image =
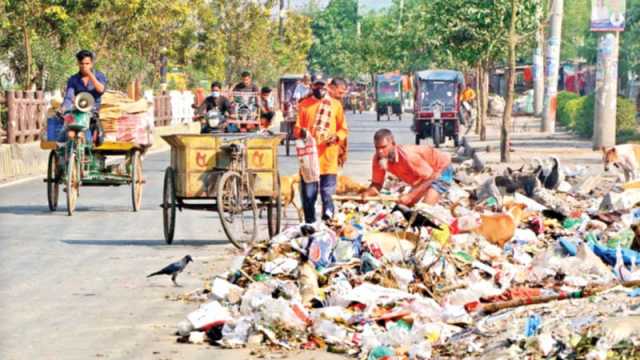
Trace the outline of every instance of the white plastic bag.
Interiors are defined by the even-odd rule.
[[[296,140],[296,152],[299,162],[300,168],[300,172],[305,183],[318,182],[320,178],[320,168],[317,148],[315,139],[311,136],[307,136],[306,139],[300,139]]]

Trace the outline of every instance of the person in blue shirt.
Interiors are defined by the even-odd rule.
[[[97,113],[99,110],[102,96],[106,89],[107,79],[105,75],[97,70],[93,70],[94,59],[94,55],[91,51],[85,50],[81,50],[75,55],[78,62],[79,71],[68,79],[63,105],[62,104],[63,111],[68,111],[73,109],[73,104],[75,95],[82,92],[89,92],[95,99],[94,111]]]

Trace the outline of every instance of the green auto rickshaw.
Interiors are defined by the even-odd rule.
[[[403,109],[402,105],[403,93],[402,79],[401,75],[377,75],[375,83],[376,110],[377,116],[377,121],[380,121],[382,115],[386,115],[388,120],[391,120],[391,115],[396,115],[398,120],[402,120],[402,115]]]

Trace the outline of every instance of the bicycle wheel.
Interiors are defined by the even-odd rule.
[[[71,150],[70,154],[68,158],[67,169],[66,173],[67,179],[66,187],[67,203],[67,211],[69,216],[72,216],[75,209],[80,186],[79,173],[78,163],[76,159],[76,155],[75,150]]]
[[[174,239],[176,211],[176,201],[175,178],[174,171],[170,166],[165,171],[163,193],[163,202],[162,206],[163,210],[163,228],[165,240],[167,244],[171,244]]]
[[[140,152],[136,150],[132,153],[131,158],[131,195],[132,199],[133,211],[136,212],[141,208],[142,194],[143,185],[142,166],[142,162]]]
[[[59,159],[57,154],[55,150],[51,150],[48,162],[47,181],[47,194],[48,204],[50,211],[54,211],[57,209],[59,196],[59,180],[60,176],[58,168],[59,164]]]
[[[223,228],[229,240],[239,249],[243,249],[244,244],[250,244],[255,240],[257,233],[257,205],[252,190],[247,182],[243,181],[242,177],[239,173],[232,171],[228,171],[222,175],[218,182],[217,195],[217,207]]]

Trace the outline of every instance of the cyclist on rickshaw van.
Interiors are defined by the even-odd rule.
[[[248,71],[243,71],[241,74],[242,81],[235,85],[232,90],[234,92],[249,92],[258,93],[259,89],[258,88],[252,81],[252,77],[250,72]]]
[[[79,71],[68,79],[64,99],[62,106],[62,113],[74,110],[74,100],[76,95],[82,92],[88,92],[94,97],[94,104],[89,128],[92,140],[98,146],[102,143],[104,135],[99,120],[99,112],[101,101],[101,97],[106,90],[107,80],[106,76],[101,72],[93,69],[95,56],[90,50],[81,50],[76,55]],[[68,131],[67,135],[71,137],[76,133]]]
[[[199,118],[201,122],[201,133],[209,133],[224,127],[224,122],[230,111],[230,107],[228,99],[224,96],[223,96],[221,91],[222,87],[220,82],[214,81],[211,85],[211,92],[199,106],[194,106],[196,118]],[[210,123],[208,117],[213,117],[213,116],[217,117],[217,127],[214,123]]]

